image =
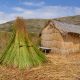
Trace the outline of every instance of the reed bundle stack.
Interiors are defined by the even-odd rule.
[[[8,45],[6,49],[0,59],[0,64],[6,65],[9,66],[16,67],[21,69],[30,68],[38,65],[38,66],[45,62],[46,62],[47,59],[46,58],[44,54],[34,45],[33,44],[29,38],[29,36],[27,35],[29,35],[27,31],[26,30],[26,26],[23,19],[17,18],[14,24],[13,29],[13,35],[12,35]]]

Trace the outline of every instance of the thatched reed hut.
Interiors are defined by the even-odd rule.
[[[40,34],[41,41],[41,45],[42,47],[46,47],[51,48],[51,52],[60,53],[64,53],[62,54],[67,53],[71,53],[80,52],[80,26],[78,25],[69,24],[64,22],[56,21],[49,21],[41,31]]]

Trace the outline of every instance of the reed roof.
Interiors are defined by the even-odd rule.
[[[80,25],[69,24],[64,22],[57,21],[53,21],[53,25],[54,24],[56,28],[58,28],[61,33],[68,32],[66,33],[72,32],[70,33],[75,33],[80,34]]]
[[[73,33],[80,34],[80,25],[76,25],[67,23],[66,22],[62,22],[55,20],[51,21],[53,20],[48,21],[48,22],[45,26],[41,31],[39,35],[40,37],[42,33],[42,30],[48,26],[48,25],[55,26],[60,32],[64,34],[65,33]]]

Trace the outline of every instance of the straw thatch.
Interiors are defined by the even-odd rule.
[[[13,34],[10,41],[9,42],[9,43],[6,49],[0,59],[0,63],[4,65],[15,67],[17,67],[21,69],[27,68],[31,68],[31,67],[35,66],[39,65],[38,66],[45,62],[46,60],[46,58],[44,54],[40,51],[39,50],[34,44],[33,46],[33,44],[30,40],[28,34],[28,32],[26,30],[26,26],[23,19],[17,18],[14,24],[13,30]]]
[[[41,36],[40,35],[41,39],[41,46],[46,47],[48,47],[52,49],[51,52],[62,53],[69,53],[80,52],[80,26],[78,25],[68,24],[63,22],[55,21],[49,21],[47,25],[43,28],[40,34]]]
[[[4,31],[0,31],[0,43],[1,41],[0,46],[0,53],[2,53],[4,49],[7,45],[7,41],[9,38],[9,32]]]

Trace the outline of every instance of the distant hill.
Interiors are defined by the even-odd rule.
[[[80,25],[80,15],[76,15],[78,16],[72,16],[59,18],[55,19],[56,20],[61,21],[72,24],[79,25]]]
[[[40,32],[37,30],[40,30],[43,26],[44,28],[45,23],[49,20],[47,19],[25,19],[26,26],[26,30],[27,28],[29,32]],[[0,24],[0,31],[11,31],[12,27],[12,25],[14,21],[10,21],[12,22],[3,23],[5,24]]]
[[[29,32],[34,35],[35,34],[37,34],[38,35],[41,29],[42,29],[49,19],[25,19],[26,27],[26,28],[28,31]],[[76,15],[78,16],[72,16],[59,18],[52,19],[52,20],[56,20],[64,22],[73,24],[78,25],[80,25],[80,15]],[[5,24],[0,24],[0,31],[12,31],[12,25],[14,21],[10,21],[12,22],[3,23]]]

